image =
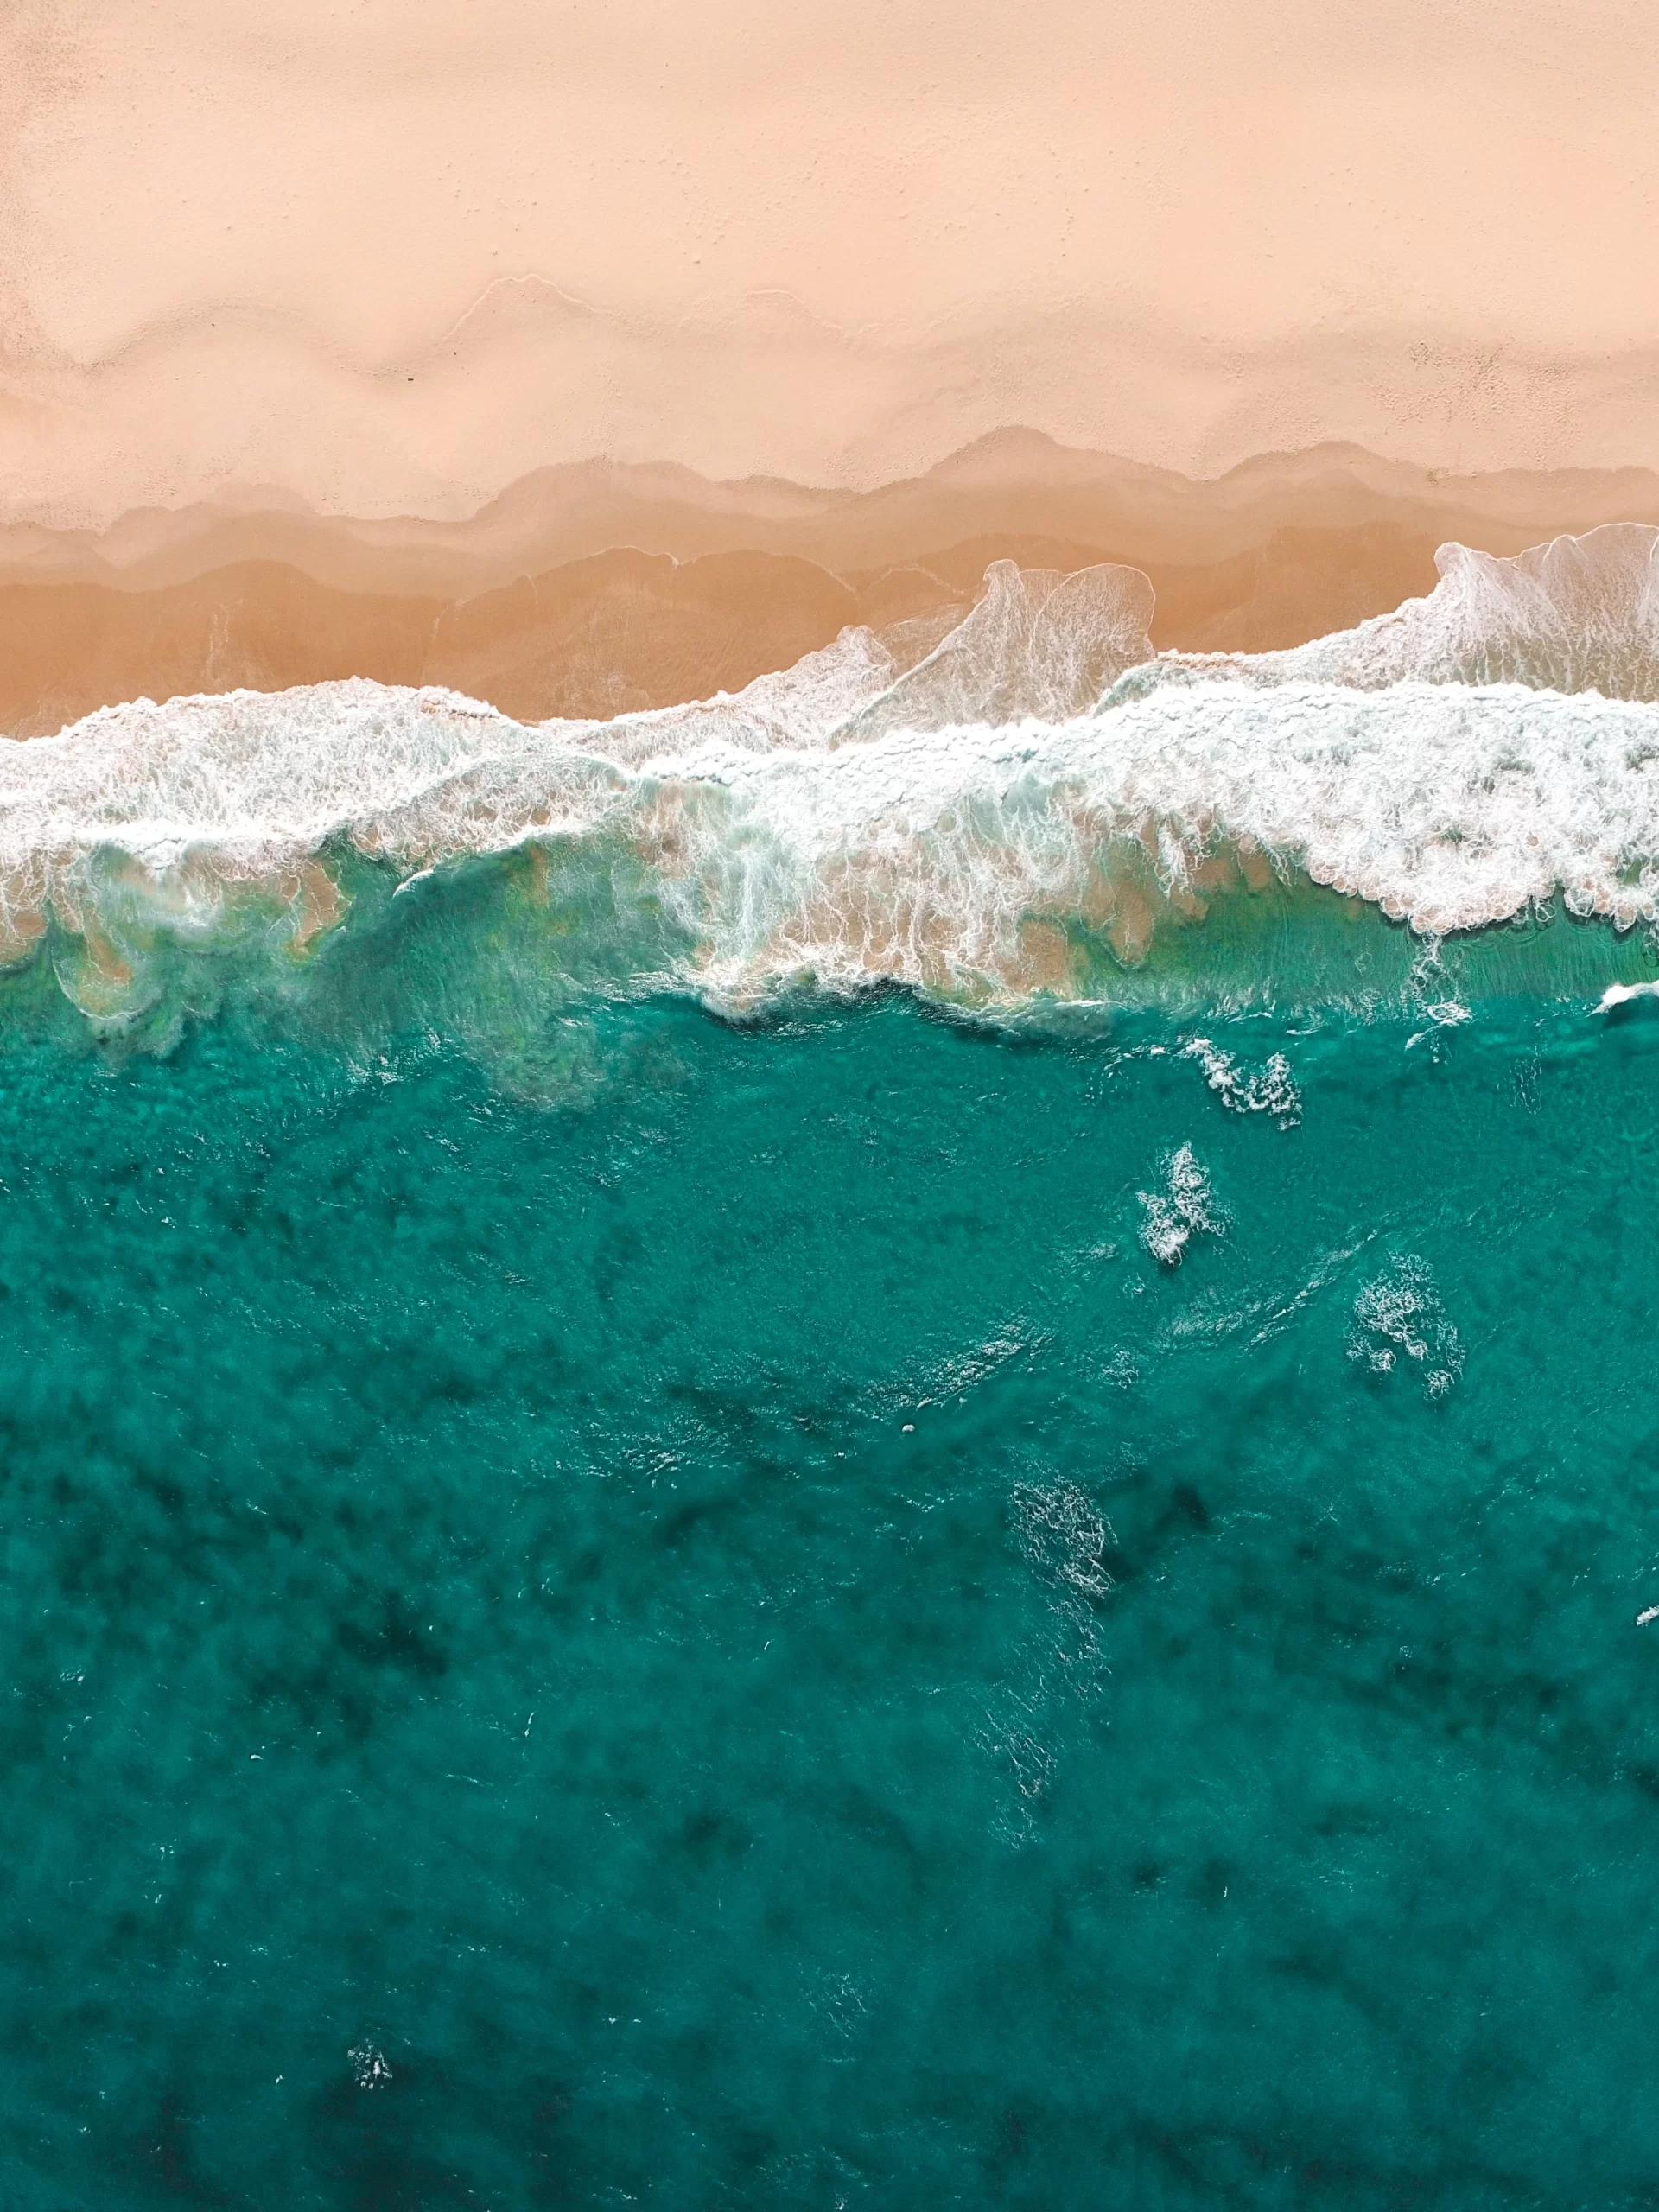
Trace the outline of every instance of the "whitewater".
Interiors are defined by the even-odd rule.
[[[1101,961],[1077,954],[1083,939],[1132,972],[1163,928],[1201,921],[1216,898],[1300,880],[1361,901],[1428,941],[1561,909],[1628,931],[1659,920],[1659,529],[1619,524],[1506,560],[1447,546],[1435,592],[1389,614],[1294,651],[1247,657],[1154,652],[1151,588],[1137,570],[1104,566],[1066,576],[995,563],[975,608],[951,628],[860,629],[737,694],[604,721],[526,724],[452,693],[348,681],[268,695],[244,691],[120,706],[0,753],[0,942],[19,966],[55,931],[79,937],[113,984],[161,940],[203,944],[257,909],[289,953],[308,954],[348,911],[342,851],[410,880],[526,846],[613,872],[619,899],[653,922],[639,945],[638,976],[737,1006],[804,982],[830,992],[883,982],[980,1005],[1100,995]]]

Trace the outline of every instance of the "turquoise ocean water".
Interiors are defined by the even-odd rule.
[[[1250,1018],[1211,1035],[1247,1071],[1285,1055],[1300,1116],[1231,1109],[1171,1023],[1148,1015],[1084,1040],[1008,1039],[890,1000],[734,1028],[673,1001],[589,1008],[579,1094],[530,1101],[428,1034],[365,1057],[207,1024],[161,1058],[19,1037],[3,1060],[4,1707],[3,2201],[15,2207],[660,2204],[1633,2205],[1650,2202],[1659,2140],[1650,2011],[1659,1845],[1658,1632],[1633,1625],[1659,1591],[1653,1369],[1659,1021],[1512,997],[1447,1025]],[[1143,1236],[1182,1146],[1205,1177],[1205,1217],[1172,1268]]]
[[[1042,785],[1033,738],[1003,786],[940,800],[880,738],[838,782],[791,754],[795,816],[720,813],[689,905],[685,841],[741,780],[732,762],[653,784],[626,821],[472,831],[533,751],[434,773],[452,850],[415,850],[385,812],[253,858],[224,761],[169,722],[198,828],[65,829],[117,726],[35,747],[0,798],[12,966],[0,983],[0,1758],[6,1845],[0,1923],[0,2203],[18,2212],[579,2207],[1619,2209],[1659,2202],[1659,1427],[1651,1339],[1659,1274],[1659,1006],[1653,938],[1539,897],[1513,791],[1566,776],[1638,805],[1653,710],[1448,688],[1390,709],[1382,765],[1397,801],[1370,899],[1266,864],[1224,694],[1230,815],[1166,810],[1081,889],[1066,860],[1116,766]],[[1291,704],[1334,728],[1329,781],[1249,726],[1324,853],[1370,728],[1350,691]],[[1649,895],[1638,837],[1579,816],[1563,893],[1581,907]],[[1480,858],[1497,925],[1437,937],[1378,911],[1448,896]],[[1446,763],[1483,715],[1509,718],[1459,798]],[[963,852],[996,891],[998,928],[962,935]],[[834,924],[868,980],[800,973]]]

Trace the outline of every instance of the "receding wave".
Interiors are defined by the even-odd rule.
[[[843,716],[832,733],[836,742],[865,742],[899,729],[933,729],[954,724],[1008,724],[1027,718],[1055,721],[1090,712],[1123,672],[1150,658],[1154,594],[1149,581],[1137,569],[1106,563],[1065,575],[1045,570],[1021,571],[1011,562],[999,561],[988,569],[981,597],[968,616],[949,630],[915,665],[898,673],[880,692]]]
[[[1659,527],[1621,523],[1503,558],[1449,543],[1435,556],[1440,580],[1433,592],[1357,626],[1287,650],[1252,655],[1165,654],[1136,672],[1128,687],[1230,678],[1266,686],[1310,682],[1371,690],[1408,681],[1477,685],[1515,683],[1569,693],[1594,690],[1611,699],[1659,700]]]

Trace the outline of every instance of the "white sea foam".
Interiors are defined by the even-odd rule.
[[[1659,918],[1659,709],[1599,697],[1408,684],[1376,695],[1300,683],[1269,693],[1234,683],[1161,693],[1109,713],[1056,722],[892,733],[864,743],[756,746],[712,709],[606,726],[526,726],[452,695],[352,682],[268,696],[243,693],[105,710],[58,737],[0,749],[0,910],[23,935],[48,902],[74,927],[96,892],[90,861],[110,849],[130,857],[176,926],[211,925],[213,882],[282,876],[336,836],[408,872],[528,840],[619,836],[654,870],[664,905],[696,944],[699,971],[710,988],[740,993],[805,971],[830,984],[880,977],[995,995],[1070,988],[1062,927],[1077,917],[1109,934],[1150,880],[1170,900],[1200,905],[1217,853],[1262,854],[1434,934],[1511,918],[1560,893],[1570,910],[1630,925]]]
[[[1431,1398],[1441,1398],[1451,1389],[1463,1370],[1464,1355],[1458,1332],[1444,1310],[1431,1268],[1421,1259],[1408,1254],[1396,1259],[1389,1271],[1364,1285],[1357,1298],[1348,1355],[1379,1375],[1394,1370],[1402,1355],[1421,1372],[1425,1392]]]
[[[1106,1567],[1106,1555],[1117,1543],[1111,1525],[1088,1494],[1074,1484],[1062,1480],[1047,1484],[1023,1480],[1015,1485],[1011,1500],[1021,1548],[1028,1560],[1066,1588],[1090,1599],[1103,1599],[1113,1588],[1113,1578]]]
[[[1204,1069],[1206,1083],[1230,1110],[1243,1114],[1270,1112],[1283,1130],[1295,1126],[1300,1120],[1300,1096],[1285,1054],[1274,1052],[1259,1069],[1247,1068],[1236,1056],[1216,1046],[1208,1038],[1196,1037],[1183,1048],[1183,1056],[1198,1059]]]
[[[1409,681],[1478,685],[1505,683],[1637,700],[1659,699],[1659,528],[1646,524],[1608,524],[1579,537],[1567,536],[1513,556],[1497,556],[1451,542],[1435,555],[1440,580],[1433,593],[1345,631],[1288,650],[1251,655],[1167,654],[1129,679],[1129,687],[1230,678],[1266,686],[1315,682],[1372,690]]]
[[[1538,639],[1596,639],[1554,670],[1648,687],[1656,533],[1622,527],[1501,563],[1455,550],[1438,592],[1353,633],[1249,662],[1160,660],[1115,683],[1147,645],[1148,589],[1136,571],[1102,567],[1067,578],[995,567],[971,614],[925,654],[861,629],[733,696],[602,721],[525,724],[454,694],[349,681],[267,695],[243,692],[105,709],[56,737],[0,748],[0,950],[20,957],[54,915],[71,930],[120,937],[123,913],[173,937],[213,934],[230,887],[257,882],[306,910],[296,937],[327,927],[334,911],[306,863],[340,840],[410,875],[536,839],[629,858],[684,947],[685,982],[736,1002],[803,976],[832,989],[885,979],[984,1002],[1087,992],[1078,933],[1133,963],[1161,913],[1199,914],[1221,883],[1300,872],[1435,936],[1519,916],[1553,899],[1624,927],[1659,922],[1659,704],[1427,677],[1543,668]],[[1230,1104],[1282,1114],[1267,1076],[1242,1076],[1217,1062],[1205,1073]],[[95,988],[119,1006],[120,944]]]
[[[875,696],[849,710],[833,734],[836,743],[867,742],[895,730],[926,729],[967,724],[1007,725],[1030,718],[1053,722],[1090,712],[1122,672],[1151,658],[1152,586],[1141,570],[1104,563],[1065,575],[1048,570],[1020,570],[1010,561],[998,561],[988,569],[978,603],[923,659]]]
[[[1218,1234],[1225,1227],[1225,1217],[1215,1198],[1206,1173],[1189,1146],[1181,1146],[1164,1161],[1164,1187],[1159,1192],[1137,1193],[1143,1211],[1142,1241],[1151,1255],[1165,1267],[1179,1266],[1194,1234]]]
[[[346,2055],[359,2088],[366,2090],[376,2089],[389,2082],[395,2077],[382,2051],[365,2041],[352,2047]]]

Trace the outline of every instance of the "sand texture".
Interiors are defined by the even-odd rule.
[[[1034,10],[945,4],[546,0],[297,0],[277,12],[249,0],[10,0],[0,29],[0,514],[70,527],[264,483],[338,514],[463,516],[537,467],[604,458],[868,490],[910,476],[1007,423],[1196,475],[1336,439],[1439,470],[1659,466],[1659,290],[1644,282],[1659,174],[1659,17],[1637,0],[1244,8],[1233,0],[1176,0],[1154,10],[1047,0]]]
[[[18,524],[0,533],[0,728],[16,737],[47,734],[103,704],[243,687],[270,690],[346,676],[448,685],[524,718],[604,715],[732,691],[861,623],[875,629],[970,605],[993,560],[1067,572],[1111,562],[1142,569],[1155,591],[1154,643],[1192,651],[1262,652],[1342,630],[1433,588],[1436,546],[1454,538],[1504,555],[1565,532],[1659,515],[1659,483],[1642,471],[1502,474],[1453,480],[1342,448],[1255,461],[1208,484],[1059,448],[1033,433],[1007,433],[951,457],[920,479],[864,493],[828,493],[779,483],[711,484],[686,470],[601,465],[536,472],[462,522],[332,518],[301,507],[218,503],[130,513],[102,534]]]
[[[1139,566],[1156,588],[1155,641],[1198,650],[1268,650],[1343,628],[1433,584],[1434,547],[1451,537],[1499,554],[1609,521],[1659,518],[1659,291],[1642,283],[1659,178],[1659,17],[1633,3],[1342,8],[1176,0],[1167,7],[806,4],[514,0],[297,0],[276,14],[248,0],[15,0],[0,16],[0,729],[30,735],[121,698],[358,675],[454,683],[524,715],[603,713],[734,688],[860,621],[875,627],[971,602],[988,563]]]

